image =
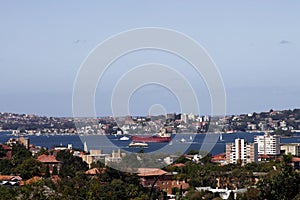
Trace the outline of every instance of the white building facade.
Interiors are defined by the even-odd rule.
[[[291,144],[285,144],[281,145],[280,149],[286,154],[291,154],[299,157],[300,155],[300,143],[293,143]]]
[[[226,163],[228,164],[233,163],[231,164],[236,164],[240,161],[242,165],[249,163],[255,162],[256,164],[258,161],[258,156],[257,152],[258,152],[257,144],[253,143],[248,143],[243,139],[235,139],[235,142],[233,143],[227,143],[226,146]]]
[[[267,132],[262,136],[255,136],[254,138],[254,142],[257,143],[258,147],[258,154],[261,155],[280,155],[280,136],[276,135],[271,135],[269,134],[271,133]]]

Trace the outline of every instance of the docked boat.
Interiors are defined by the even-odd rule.
[[[129,147],[148,147],[148,144],[144,142],[131,142],[129,145]]]
[[[136,136],[138,135],[132,136],[132,141],[137,142],[170,142],[172,140],[171,135],[170,133],[166,133],[166,130],[164,129],[163,128],[160,132],[154,135],[148,136]]]

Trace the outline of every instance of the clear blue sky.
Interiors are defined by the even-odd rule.
[[[256,0],[244,1],[137,1],[109,1],[105,2],[94,1],[0,1],[0,70],[0,111],[8,112],[29,113],[52,116],[72,116],[72,91],[75,78],[80,65],[88,54],[96,45],[112,35],[128,29],[143,27],[164,27],[180,31],[192,37],[204,46],[218,67],[223,78],[227,94],[227,109],[229,114],[234,114],[262,111],[272,109],[283,109],[300,107],[300,86],[299,82],[300,70],[300,1],[262,1]],[[136,102],[146,102],[132,105],[133,113],[143,114],[145,107],[155,103],[155,97],[151,99],[146,90],[135,93]],[[122,65],[132,63],[142,58],[148,61],[161,59],[154,53],[150,53],[145,59],[145,54],[137,58],[132,56],[118,63]],[[99,111],[98,115],[110,115],[109,110],[104,102],[97,106]],[[166,107],[168,112],[175,111],[175,103]],[[155,91],[159,95],[166,94],[159,89]],[[203,106],[204,113],[210,112]],[[96,98],[101,101],[101,94]]]

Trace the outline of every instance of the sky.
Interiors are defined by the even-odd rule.
[[[72,95],[74,82],[81,65],[90,53],[97,45],[113,35],[131,29],[147,27],[158,27],[170,29],[184,33],[195,40],[204,47],[218,68],[223,80],[227,98],[227,114],[236,114],[267,111],[271,109],[292,109],[300,107],[300,86],[299,82],[300,66],[300,1],[261,1],[257,0],[245,1],[173,1],[169,0],[163,1],[108,1],[104,2],[96,1],[30,1],[0,1],[0,112],[30,113],[49,116],[72,116]],[[174,67],[189,80],[197,92],[200,106],[201,114],[209,114],[211,109],[210,97],[204,82],[189,68],[188,64],[173,55],[163,52],[145,50],[125,56],[116,61],[107,72],[99,84],[95,98],[96,102],[97,116],[111,115],[110,100],[112,90],[120,77],[134,66],[151,62],[167,64]],[[128,104],[132,115],[140,115],[155,114],[161,111],[171,113],[180,111],[176,96],[166,89],[155,85],[140,88],[132,95]]]

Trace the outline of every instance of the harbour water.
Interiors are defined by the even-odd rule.
[[[41,146],[49,148],[56,146],[67,146],[68,144],[72,144],[74,149],[84,149],[84,142],[87,142],[88,149],[102,149],[104,153],[109,153],[113,150],[121,149],[125,151],[134,152],[138,152],[141,148],[131,148],[128,146],[131,140],[123,141],[118,139],[123,136],[106,135],[88,136],[66,135],[42,135],[38,136],[34,135],[25,136],[30,139],[30,143],[37,146]],[[180,152],[182,151],[187,152],[190,150],[200,150],[202,145],[205,140],[206,134],[177,134],[175,138],[169,143],[149,143],[149,147],[142,149],[146,152],[154,152],[157,150],[161,150],[161,152],[168,153]],[[219,135],[217,140],[211,143],[205,144],[211,147],[210,153],[213,155],[225,152],[225,147],[226,143],[232,142],[237,138],[243,138],[249,142],[253,142],[255,135],[261,135],[265,134],[261,132],[255,133],[242,132],[240,133],[223,134],[220,141]],[[300,135],[299,133],[293,137],[281,138],[281,143],[300,143]],[[9,138],[16,137],[7,132],[0,132],[0,143],[5,143]],[[168,152],[169,150],[175,152]]]

